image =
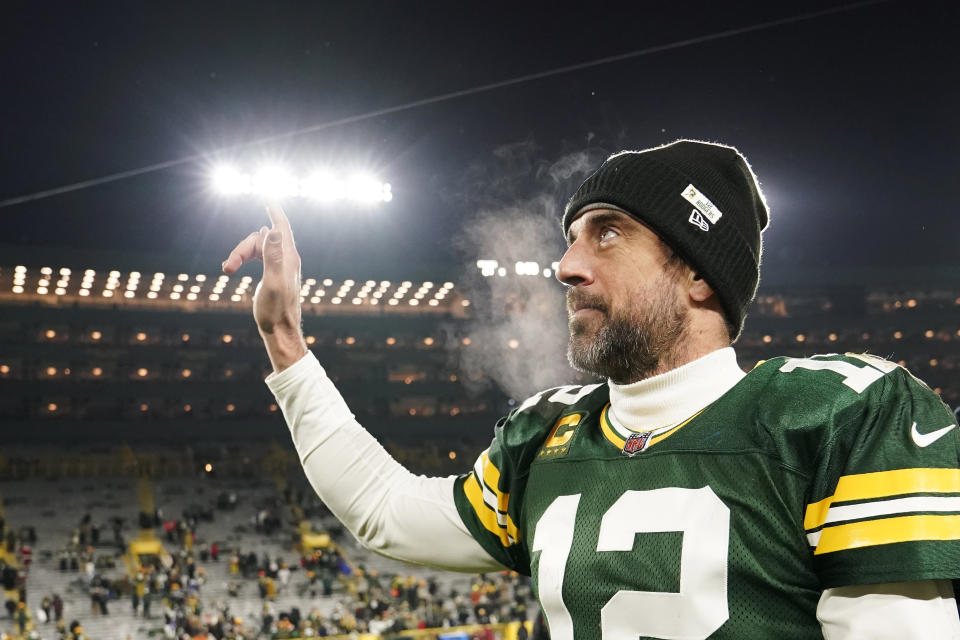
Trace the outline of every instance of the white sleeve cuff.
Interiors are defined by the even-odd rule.
[[[960,640],[960,619],[950,580],[927,580],[922,581],[841,587],[825,590],[820,599],[817,612],[825,640],[928,640],[934,638],[945,640]]]

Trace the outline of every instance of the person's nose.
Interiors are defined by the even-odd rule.
[[[592,254],[586,246],[578,239],[569,246],[560,261],[556,273],[556,278],[562,283],[568,286],[577,286],[589,284],[593,281],[593,264]]]

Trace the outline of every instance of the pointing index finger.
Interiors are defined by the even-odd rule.
[[[292,239],[292,231],[288,220],[279,202],[271,200],[266,203],[267,214],[273,224],[273,228],[281,231],[285,238]]]

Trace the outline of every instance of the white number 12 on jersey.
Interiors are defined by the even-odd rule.
[[[596,551],[632,551],[637,533],[682,532],[683,536],[679,574],[679,593],[620,590],[601,609],[601,630],[603,640],[635,640],[639,635],[674,640],[705,640],[729,618],[727,595],[727,569],[730,511],[708,486],[699,489],[667,488],[645,491],[627,491],[603,514]],[[565,569],[572,545],[580,494],[557,497],[543,513],[535,528],[533,551],[541,551],[538,566],[538,592],[550,629],[551,640],[574,640],[573,622],[562,596]]]

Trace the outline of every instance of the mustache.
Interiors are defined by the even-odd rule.
[[[590,294],[580,289],[572,288],[566,292],[566,304],[568,313],[573,314],[577,309],[589,308],[598,310],[605,313],[609,310],[604,300],[599,296]]]

